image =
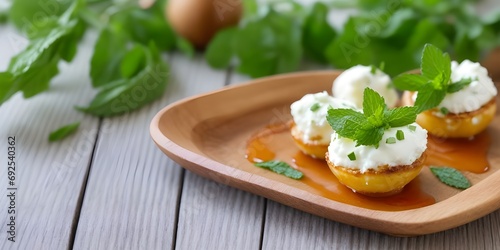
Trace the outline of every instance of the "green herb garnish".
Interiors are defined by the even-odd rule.
[[[470,188],[471,184],[467,178],[460,172],[457,170],[453,168],[445,167],[430,167],[431,172],[442,182],[447,185],[453,187],[460,189],[465,189]]]
[[[284,175],[290,178],[295,179],[300,179],[303,177],[303,173],[293,168],[288,164],[286,162],[273,160],[274,161],[269,161],[256,163],[254,164],[255,166],[267,169],[279,174]]]
[[[463,79],[455,83],[451,83],[451,61],[450,57],[447,53],[443,53],[439,48],[431,44],[426,44],[423,51],[421,66],[421,75],[411,74],[401,74],[393,79],[393,83],[399,90],[418,91],[417,97],[414,105],[418,107],[418,113],[437,107],[445,97],[447,93],[454,93],[469,85],[473,81],[470,79]]]
[[[363,98],[363,113],[350,109],[328,109],[327,121],[330,125],[339,135],[356,141],[356,146],[363,145],[370,145],[378,147],[379,143],[382,138],[384,131],[392,127],[401,127],[413,123],[416,118],[416,107],[400,107],[389,110],[383,98],[376,92],[369,88],[365,88]]]
[[[318,110],[319,108],[320,110],[321,105],[318,103],[313,104],[310,108],[310,110],[314,112]]]
[[[426,44],[423,51],[421,66],[421,75],[405,74],[400,75],[393,79],[393,84],[398,88],[402,90],[418,91],[417,97],[415,103],[418,108],[418,112],[422,112],[426,110],[431,109],[439,105],[446,95],[451,75],[451,60],[448,54],[443,52],[438,48],[430,44]]]
[[[348,158],[352,161],[355,161],[356,160],[356,156],[354,152],[350,152],[352,153],[348,154]]]
[[[404,132],[401,130],[397,130],[396,134],[396,138],[399,140],[404,140],[405,136],[404,137]]]
[[[386,139],[386,143],[389,144],[395,144],[396,142],[396,138],[394,137],[390,137]]]
[[[418,107],[418,113],[423,111],[437,107],[448,93],[454,93],[461,90],[472,82],[472,79],[467,78],[454,83],[450,83],[451,73],[451,60],[448,53],[444,53],[437,47],[431,44],[426,44],[422,56],[422,62],[420,69],[422,73],[421,75],[409,74],[402,74],[393,79],[393,83],[397,88],[401,90],[418,91],[417,98],[414,105]]]
[[[49,138],[48,138],[50,142],[61,140],[72,134],[77,131],[78,128],[80,124],[80,122],[76,122],[62,127],[50,133]]]
[[[408,127],[410,131],[414,132],[416,130],[416,126],[414,125],[409,125]]]

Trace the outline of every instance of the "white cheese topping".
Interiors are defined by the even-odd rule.
[[[333,131],[326,119],[327,113],[330,105],[334,108],[354,108],[353,105],[346,101],[331,97],[326,91],[313,94],[308,94],[304,96],[299,100],[295,102],[291,105],[291,113],[297,129],[303,133],[302,141],[307,142],[315,141],[317,143],[326,145],[329,143],[331,135]],[[317,109],[310,110],[314,105]]]
[[[377,68],[374,75],[371,71],[372,70],[370,66],[357,65],[346,70],[335,79],[332,88],[332,92],[334,97],[350,101],[355,104],[357,108],[362,108],[364,88],[369,87],[377,92],[384,97],[386,104],[390,107],[396,106],[398,100],[398,96],[396,90],[390,87],[391,80],[389,76]]]
[[[475,63],[465,59],[460,65],[455,61],[452,62],[451,77],[451,82],[457,82],[465,78],[470,78],[474,80],[467,86],[457,92],[447,94],[443,101],[441,103],[438,108],[445,107],[450,113],[458,113],[469,112],[477,110],[490,101],[497,94],[497,90],[492,80],[488,75],[486,68],[482,67],[479,63]]]
[[[377,170],[379,166],[386,166],[393,167],[403,165],[409,165],[421,157],[427,147],[427,131],[414,122],[412,125],[395,128],[391,128],[385,131],[378,148],[371,146],[361,146],[355,147],[356,143],[352,140],[347,138],[342,138],[336,133],[332,134],[331,142],[328,148],[328,155],[329,159],[334,165],[348,168],[359,169],[362,173],[370,169]],[[404,133],[404,140],[398,140],[396,134],[399,129]],[[395,143],[391,144],[387,143],[387,139],[391,137],[395,139]],[[354,152],[356,160],[351,160],[348,155]],[[414,126],[414,132],[409,127],[409,126]]]

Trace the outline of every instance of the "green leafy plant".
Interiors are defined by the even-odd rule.
[[[329,3],[317,3],[311,7],[303,7],[290,1],[272,1],[267,5],[248,4],[254,1],[247,0],[245,7],[249,9],[245,18],[237,28],[232,28],[230,32],[221,31],[208,47],[206,58],[210,65],[221,69],[228,66],[234,53],[235,40],[249,34],[237,32],[253,22],[262,22],[269,13],[268,9],[280,9],[274,13],[287,19],[288,25],[277,29],[267,29],[268,36],[273,36],[272,40],[286,40],[289,33],[285,32],[289,27],[298,23],[302,28],[298,43],[302,44],[303,56],[321,63],[328,63],[337,68],[348,68],[359,64],[368,65],[377,65],[381,62],[386,62],[385,72],[392,76],[419,67],[422,48],[427,43],[431,43],[444,50],[451,51],[453,57],[458,60],[469,59],[476,61],[484,54],[500,44],[500,11],[481,17],[471,10],[474,0],[441,1],[425,1],[421,0],[411,1],[391,2],[374,0],[344,1]],[[357,14],[351,15],[341,29],[334,29],[328,21],[328,14],[330,10],[339,8],[357,8]],[[264,48],[250,47],[247,43],[244,48],[256,52],[264,51],[281,52],[271,47]],[[277,70],[268,70],[265,74],[282,73]],[[235,61],[237,66],[246,58],[239,58]],[[257,37],[261,29],[252,30]],[[280,7],[288,5],[287,8],[275,8],[276,4]],[[296,43],[295,39],[289,41]],[[247,74],[247,71],[239,71]]]
[[[241,73],[247,74],[253,77],[257,77],[293,71],[298,67],[302,57],[301,34],[300,24],[291,17],[285,15],[281,15],[276,12],[271,10],[266,15],[261,18],[252,20],[237,29],[231,28],[223,31],[216,35],[212,43],[208,46],[205,57],[208,63],[214,67],[223,68],[228,67],[232,57],[238,58],[239,64],[236,69]]]
[[[97,116],[110,116],[122,114],[139,108],[162,96],[167,83],[168,65],[160,59],[160,51],[180,50],[189,56],[193,55],[194,49],[186,40],[176,35],[163,16],[164,2],[159,0],[151,9],[141,9],[135,4],[115,4],[110,1],[98,0],[87,0],[50,2],[36,1],[28,3],[24,0],[20,0],[13,3],[8,19],[30,38],[30,42],[26,49],[13,58],[5,72],[0,72],[0,105],[18,92],[22,92],[26,99],[43,92],[49,88],[51,79],[59,73],[58,66],[60,61],[71,62],[77,52],[77,46],[89,25],[101,30],[95,46],[90,65],[91,84],[100,91],[87,107],[77,107],[78,110]],[[79,126],[71,126],[55,132],[48,137],[50,141],[57,140],[66,134],[75,131]],[[43,14],[46,19],[39,23],[35,17]],[[108,14],[111,7],[113,14]]]
[[[6,71],[0,73],[0,79],[2,79],[0,87],[0,105],[19,91],[23,92],[24,97],[27,98],[34,96],[48,89],[51,79],[59,73],[58,66],[59,61],[63,60],[69,62],[72,60],[76,52],[76,46],[86,27],[77,17],[78,10],[84,5],[83,1],[76,1],[60,18],[52,18],[47,21],[46,28],[38,30],[33,30],[28,34],[31,39],[30,43],[26,49],[11,59],[10,63]]]
[[[382,96],[370,88],[365,88],[363,96],[363,113],[352,109],[328,109],[327,120],[334,131],[340,136],[354,140],[357,146],[362,145],[379,147],[378,146],[384,134],[384,131],[390,128],[401,127],[415,122],[417,111],[417,107],[400,107],[389,110]],[[397,140],[403,140],[405,135],[399,135]],[[392,144],[392,140],[386,143]]]

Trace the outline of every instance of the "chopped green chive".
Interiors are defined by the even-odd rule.
[[[392,144],[396,143],[396,138],[392,137],[390,137],[386,139],[386,143],[388,144]]]
[[[396,137],[398,140],[404,140],[405,136],[404,138],[404,132],[401,130],[397,130]]]
[[[375,74],[377,69],[374,65],[371,65],[371,71],[370,69],[371,74]]]
[[[355,161],[356,160],[356,156],[354,152],[351,152],[348,156],[348,157],[351,161]]]
[[[410,125],[407,127],[411,130],[410,131],[414,132],[416,130],[416,126],[412,125]]]
[[[319,103],[314,103],[316,104],[313,104],[310,108],[311,111],[315,112],[316,111],[321,107]]]
[[[449,112],[449,110],[445,107],[441,107],[440,111],[443,115],[447,115]]]

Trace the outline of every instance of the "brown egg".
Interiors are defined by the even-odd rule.
[[[199,48],[205,47],[217,31],[225,27],[236,25],[239,21],[241,17],[243,8],[241,0],[170,0],[166,8],[166,16],[172,27],[176,32]]]
[[[489,53],[483,60],[480,64],[484,66],[488,71],[490,76],[493,80],[495,82],[499,82],[500,80],[500,70],[498,66],[500,63],[500,46]]]

